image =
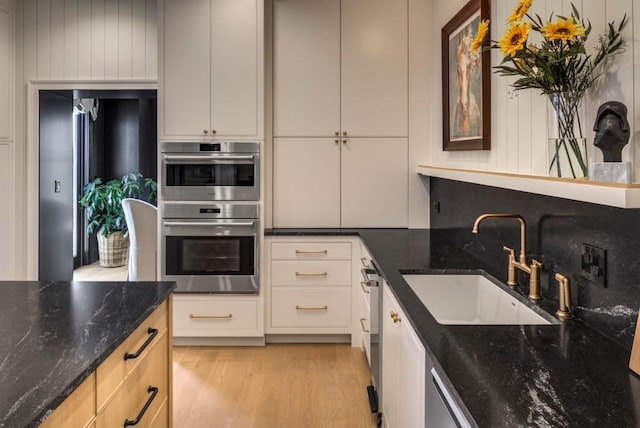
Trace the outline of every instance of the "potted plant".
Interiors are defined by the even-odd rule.
[[[139,173],[133,172],[125,175],[120,179],[114,179],[104,183],[99,176],[86,185],[80,203],[86,209],[88,222],[87,231],[90,234],[97,231],[100,266],[107,267],[116,267],[126,265],[128,258],[128,251],[129,245],[126,222],[121,202],[125,198],[145,199],[152,203],[156,203],[157,191],[157,185],[155,181],[149,178],[145,178]],[[147,197],[142,198],[143,194]]]

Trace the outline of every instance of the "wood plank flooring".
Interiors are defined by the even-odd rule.
[[[270,344],[264,347],[175,347],[173,367],[174,427],[275,428],[298,428],[302,427],[335,428],[375,428],[366,394],[366,387],[369,383],[369,371],[364,353],[360,349],[342,344]]]
[[[98,261],[89,265],[85,265],[73,271],[73,281],[127,281],[128,265],[112,268],[105,268],[100,266]]]

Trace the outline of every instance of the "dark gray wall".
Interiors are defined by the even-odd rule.
[[[507,255],[502,249],[503,244],[518,249],[519,235],[518,222],[511,220],[487,220],[483,222],[477,235],[471,233],[473,223],[477,216],[484,213],[511,212],[520,214],[527,220],[528,236],[528,255],[545,263],[541,279],[543,299],[557,300],[557,284],[552,279],[555,272],[561,272],[571,277],[576,316],[630,350],[640,304],[640,209],[622,209],[545,196],[435,178],[430,179],[431,206],[431,228],[445,230],[451,242],[472,253],[505,276],[507,271]],[[581,254],[584,242],[607,250],[607,287],[604,288],[589,281],[581,275]],[[526,286],[526,276],[521,275],[520,282]],[[439,202],[440,212],[435,209],[435,201]]]

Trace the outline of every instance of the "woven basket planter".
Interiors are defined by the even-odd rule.
[[[117,267],[126,265],[128,261],[129,243],[128,234],[124,236],[121,231],[111,233],[108,237],[104,237],[102,233],[98,233],[97,237],[99,253],[99,258],[100,266],[105,267]]]

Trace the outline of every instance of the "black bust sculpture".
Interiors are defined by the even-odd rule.
[[[594,139],[594,145],[602,151],[605,162],[622,162],[622,151],[625,145],[627,145],[630,137],[630,127],[627,118],[627,108],[623,103],[615,101],[610,101],[602,104],[599,108],[593,130],[597,132]]]

